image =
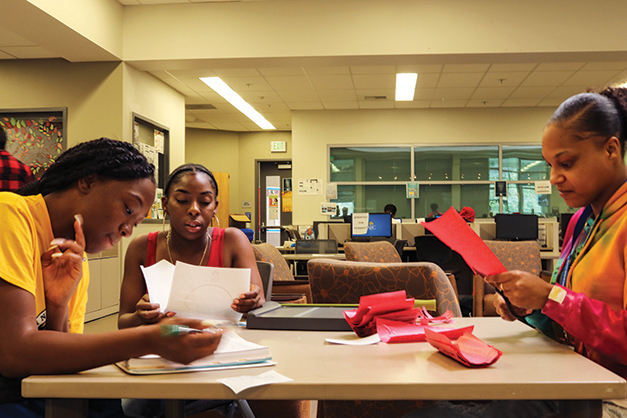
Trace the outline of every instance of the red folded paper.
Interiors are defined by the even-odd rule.
[[[402,291],[391,292],[371,295],[361,297],[359,305],[357,309],[344,311],[344,316],[353,331],[360,337],[364,337],[376,333],[376,323],[375,318],[381,318],[411,323],[415,323],[420,314],[420,310],[414,307],[414,298],[406,299],[406,293],[403,289]]]
[[[507,271],[500,261],[478,235],[474,232],[453,207],[451,207],[440,217],[430,222],[423,222],[422,225],[431,232],[441,241],[455,252],[459,253],[464,260],[474,273],[484,277],[489,275],[496,274]]]
[[[425,331],[425,335],[428,342],[442,353],[467,366],[472,367],[486,367],[496,362],[503,353],[494,347],[487,344],[472,334],[472,331],[467,331],[460,336],[454,341],[444,334],[435,332],[427,328]]]
[[[436,317],[433,317],[428,311],[424,305],[422,308],[422,312],[420,320],[420,325],[427,325],[430,323],[448,323],[453,321],[451,321],[454,316],[453,312],[447,309],[444,314]]]
[[[380,318],[376,318],[376,329],[381,341],[387,343],[426,342],[425,329],[445,335],[452,339],[456,339],[466,332],[472,332],[474,326],[459,328],[453,328],[433,327],[390,320]]]

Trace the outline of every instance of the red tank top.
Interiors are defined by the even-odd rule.
[[[224,267],[223,262],[224,229],[214,227],[212,233],[211,249],[210,249],[208,261],[206,265],[210,267]],[[153,232],[148,234],[148,242],[146,260],[146,268],[156,263],[156,243],[158,232]]]

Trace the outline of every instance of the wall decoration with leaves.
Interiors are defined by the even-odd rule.
[[[43,173],[67,147],[66,134],[66,122],[67,108],[57,109],[0,110],[0,126],[5,130],[7,137],[6,150],[19,160],[28,165],[36,178],[40,178]]]

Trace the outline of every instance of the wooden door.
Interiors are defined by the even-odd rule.
[[[225,228],[229,226],[229,180],[230,176],[229,173],[219,172],[213,172],[215,178],[217,183],[218,189],[218,199],[219,203],[218,207],[218,211],[216,215],[219,220],[219,225],[221,228]],[[218,226],[215,220],[213,226]]]

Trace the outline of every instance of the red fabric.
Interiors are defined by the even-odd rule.
[[[428,342],[439,351],[464,365],[471,367],[486,367],[496,362],[503,353],[499,350],[492,346],[487,344],[472,334],[470,329],[454,340],[442,333],[435,332],[427,328],[425,334]]]
[[[212,239],[207,266],[212,267],[224,267],[223,258],[224,229],[218,228],[213,228],[212,235]],[[146,259],[146,268],[156,263],[156,241],[158,232],[153,232],[148,234],[148,245]]]
[[[29,166],[21,162],[14,157],[6,150],[0,150],[0,191],[15,191],[28,183],[35,181]]]
[[[501,273],[507,271],[501,262],[487,246],[479,236],[474,232],[455,209],[452,207],[440,217],[430,222],[423,222],[422,225],[453,250],[460,254],[464,260],[474,273],[484,277],[490,275]]]

